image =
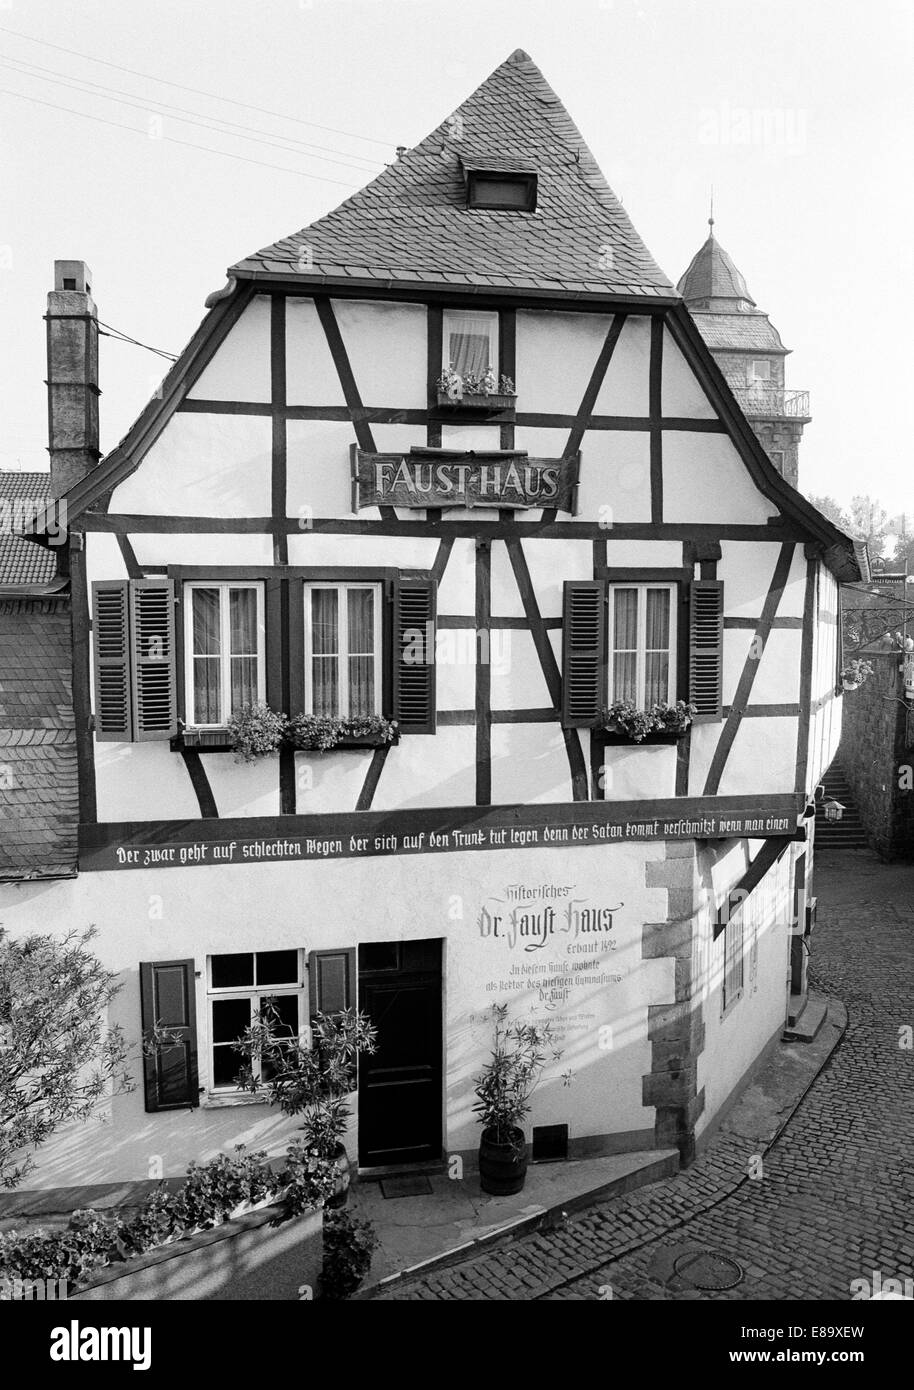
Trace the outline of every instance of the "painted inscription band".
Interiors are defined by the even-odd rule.
[[[548,807],[510,807],[441,809],[388,813],[369,812],[271,818],[82,825],[80,829],[80,872],[338,859],[412,854],[605,846],[633,841],[794,836],[801,808],[793,797],[773,796],[746,801],[740,798],[716,798],[690,808],[681,800],[640,803],[637,809],[610,803],[571,803]]]

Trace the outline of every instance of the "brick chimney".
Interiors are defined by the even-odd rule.
[[[47,371],[51,492],[55,499],[64,495],[95,467],[100,457],[98,402],[98,328],[95,304],[91,296],[91,273],[83,261],[57,260],[54,267],[54,290],[48,294],[47,331]]]

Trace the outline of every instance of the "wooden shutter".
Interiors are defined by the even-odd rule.
[[[356,953],[354,948],[331,951],[312,951],[309,955],[309,1015],[312,1019],[318,1012],[330,1015],[355,1005],[355,989]]]
[[[398,722],[401,734],[434,734],[436,730],[435,682],[436,614],[436,584],[431,578],[401,578],[395,581],[393,591],[393,695],[394,717]]]
[[[564,727],[591,727],[595,725],[603,702],[605,683],[605,584],[601,581],[565,581],[563,593],[563,661],[562,684],[562,722]]]
[[[716,580],[698,580],[690,583],[689,680],[689,701],[696,706],[695,722],[709,722],[722,719],[723,598],[723,582]]]
[[[195,981],[194,960],[140,963],[141,1007],[144,1047],[144,1074],[145,1108],[147,1112],[197,1106],[199,1102],[195,1001]],[[169,1030],[168,1039],[151,1047],[150,1036],[156,1025]]]
[[[136,741],[165,740],[177,733],[174,588],[172,579],[156,578],[130,580],[130,612],[132,675],[134,706],[134,736]]]
[[[94,582],[92,586],[92,615],[94,646],[95,738],[100,741],[132,741],[132,724],[131,673],[129,642],[129,613],[128,580]]]

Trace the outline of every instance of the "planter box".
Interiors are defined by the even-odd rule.
[[[515,394],[494,393],[490,394],[466,394],[459,400],[452,400],[447,393],[439,390],[437,394],[437,406],[454,409],[494,411],[514,410],[517,398]]]
[[[392,739],[388,739],[379,734],[351,735],[345,735],[329,749],[325,749],[314,747],[295,747],[295,752],[308,753],[330,753],[338,750],[376,748],[388,744],[392,746],[399,743],[399,733],[396,733]]]
[[[170,744],[172,751],[181,751],[185,749],[194,749],[230,752],[234,751],[228,732],[224,729],[213,729],[195,730],[191,729],[183,731],[171,739]]]
[[[69,1295],[69,1301],[148,1300],[238,1301],[300,1301],[303,1285],[312,1291],[310,1297],[316,1297],[323,1260],[322,1210],[315,1210],[273,1225],[283,1209],[270,1205],[122,1263],[105,1266]]]
[[[687,730],[679,731],[651,731],[638,741],[627,734],[598,729],[594,732],[600,735],[604,744],[608,746],[624,746],[639,747],[650,744],[676,744],[684,737]]]

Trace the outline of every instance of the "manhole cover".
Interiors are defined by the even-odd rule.
[[[674,1267],[675,1274],[696,1288],[709,1291],[723,1291],[735,1287],[743,1278],[743,1270],[735,1261],[726,1256],[714,1251],[691,1251],[680,1256],[675,1260]]]

